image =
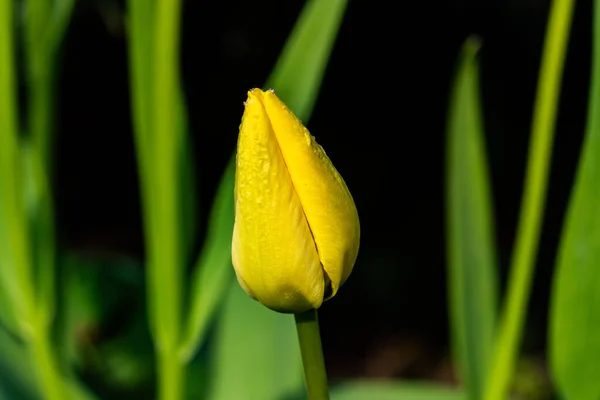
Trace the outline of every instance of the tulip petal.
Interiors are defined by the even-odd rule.
[[[331,290],[329,297],[334,296],[351,272],[357,257],[360,237],[360,228],[358,214],[352,197],[344,181],[327,156],[323,149],[295,115],[272,91],[262,92],[255,90],[256,98],[262,100],[281,152],[314,238],[321,263],[331,282]]]
[[[250,93],[240,129],[236,168],[235,201],[236,213],[232,246],[232,258],[238,280],[246,292],[264,305],[274,310],[284,312],[300,312],[321,306],[325,288],[325,277],[309,226],[300,201],[280,150],[263,104]]]

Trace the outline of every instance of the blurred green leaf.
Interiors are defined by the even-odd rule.
[[[278,400],[288,393],[297,392],[303,386],[302,369],[300,351],[296,336],[293,316],[274,312],[248,297],[235,281],[230,288],[215,334],[215,343],[211,354],[210,381],[213,386],[209,390],[209,399],[216,400],[244,399],[249,400]]]
[[[493,230],[493,215],[489,184],[490,180],[488,170],[479,95],[479,75],[476,57],[479,45],[475,38],[470,38],[464,45],[451,99],[447,143],[447,246],[449,277],[449,292],[450,318],[454,356],[471,399],[480,399],[483,394],[486,376],[492,358],[495,325],[497,316],[497,286],[496,255]]]
[[[18,297],[15,272],[11,261],[7,229],[6,224],[3,218],[3,215],[0,211],[0,323],[9,329],[12,333],[17,334],[20,328],[15,318],[15,308],[12,306]],[[3,201],[2,193],[0,187],[0,210],[3,209],[2,201]]]
[[[155,219],[157,208],[152,180],[153,172],[152,132],[150,120],[152,99],[152,46],[155,0],[128,0],[127,4],[129,55],[129,72],[131,80],[131,101],[135,144],[141,195],[141,204],[146,248],[149,253],[153,250],[152,244],[158,240],[159,233]],[[159,307],[160,298],[148,293],[149,322],[152,333],[156,337],[158,333],[157,311]],[[158,286],[157,274],[152,272],[150,262],[147,264],[147,282],[148,287]]]
[[[181,298],[185,297],[182,290],[176,288],[181,286],[180,272],[187,266],[195,240],[197,221],[195,173],[192,142],[188,130],[187,110],[177,68],[170,68],[170,61],[161,66],[163,72],[168,71],[167,75],[155,76],[157,65],[156,52],[161,40],[156,41],[156,29],[160,27],[162,18],[155,18],[158,12],[155,1],[129,0],[128,5],[130,36],[130,72],[132,79],[132,101],[134,113],[134,128],[142,197],[142,201],[148,257],[148,294],[150,306],[150,320],[153,332],[159,341],[165,340],[174,341],[180,328],[177,315]],[[165,106],[156,101],[155,91],[160,89],[169,94],[173,90],[174,105],[162,113]],[[163,82],[174,73],[174,86],[156,86],[158,82]],[[162,122],[164,117],[175,126],[165,130]],[[165,230],[170,231],[169,240],[165,241]],[[164,178],[166,173],[173,175],[173,179]],[[160,110],[161,120],[154,120]],[[155,132],[160,124],[162,132]],[[167,263],[163,256],[172,259]],[[175,195],[164,196],[174,191]],[[172,201],[175,205],[166,205]],[[170,170],[173,163],[174,171]],[[175,234],[180,235],[177,240]]]
[[[331,400],[437,400],[466,400],[468,397],[463,393],[454,388],[441,386],[443,385],[428,383],[395,382],[391,381],[356,381],[335,386],[331,391]]]
[[[600,399],[600,304],[600,111],[600,1],[595,0],[594,7],[593,56],[587,129],[581,153],[581,157],[560,243],[551,299],[550,322],[550,351],[552,372],[562,395],[568,400],[595,400]]]
[[[36,400],[41,398],[37,390],[38,386],[36,379],[36,374],[32,372],[32,362],[28,351],[23,344],[5,330],[0,327],[0,399],[21,400]],[[65,376],[64,382],[68,392],[70,400],[94,400],[95,396],[73,376]]]
[[[231,286],[233,271],[231,264],[231,240],[234,221],[234,214],[233,197],[230,192],[233,185],[235,168],[231,163],[225,172],[215,197],[208,224],[207,235],[200,257],[194,269],[191,288],[193,294],[189,319],[186,329],[181,351],[184,358],[188,360],[192,357],[203,341],[209,324],[218,305],[222,301],[227,289]]]
[[[515,240],[508,277],[505,298],[494,345],[494,354],[486,382],[484,400],[504,400],[508,398],[511,384],[513,380],[522,342],[538,249],[542,231],[542,225],[547,193],[548,181],[562,79],[568,45],[575,0],[552,0],[546,27],[546,36],[542,53],[536,96],[532,119],[530,142]]]
[[[64,37],[72,14],[75,3],[75,0],[55,0],[53,6],[51,17],[48,23],[49,25],[47,29],[48,31],[47,39],[49,48],[56,52]]]
[[[321,85],[328,61],[330,57],[344,14],[348,0],[331,0],[327,1],[309,0],[304,7],[267,82],[267,87],[274,89],[277,94],[300,119],[307,123],[312,113]]]
[[[4,289],[8,288],[8,297],[12,300],[11,305],[21,327],[31,324],[34,295],[31,276],[29,237],[27,230],[27,215],[22,197],[23,193],[23,185],[21,181],[20,148],[18,121],[18,112],[16,88],[17,76],[15,61],[14,14],[13,2],[6,0],[0,0],[0,194],[2,198],[0,202],[0,223],[2,223],[6,241],[3,257],[9,256],[8,268],[4,271],[6,275],[1,277],[7,279]]]
[[[31,363],[29,355],[25,347],[10,334],[0,327],[0,386],[8,397],[0,397],[1,399],[29,400],[40,399],[37,389],[36,375],[31,373]]]
[[[30,227],[29,231],[32,251],[33,276],[35,277],[38,313],[43,320],[44,325],[50,324],[54,317],[56,304],[55,285],[56,248],[54,226],[54,217],[52,199],[47,175],[42,164],[42,158],[38,148],[32,146],[31,141],[24,141],[21,149],[24,177],[24,195]]]
[[[300,118],[307,122],[312,112],[321,84],[326,66],[345,11],[347,0],[318,1],[309,0],[304,8],[292,32],[268,81],[267,86],[274,88],[277,93]],[[192,357],[201,344],[209,321],[230,283],[232,271],[231,260],[231,241],[234,221],[233,196],[235,157],[232,157],[220,182],[210,218],[206,243],[195,266],[193,284],[191,292],[191,310],[187,321],[182,352],[186,358]]]

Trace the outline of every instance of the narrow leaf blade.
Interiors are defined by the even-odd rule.
[[[325,1],[311,0],[306,3],[267,83],[268,88],[274,89],[277,94],[300,119],[305,121],[309,120],[316,101],[328,61],[334,45],[343,17],[347,4],[347,0],[333,0]]]
[[[587,129],[581,153],[581,157],[560,243],[551,299],[550,320],[550,346],[551,368],[559,389],[565,399],[592,400],[600,398],[600,316],[600,111],[600,1],[595,0],[594,9],[593,63]]]
[[[469,39],[464,46],[452,96],[447,135],[447,252],[448,260],[450,320],[454,357],[471,398],[477,399],[482,397],[487,372],[492,354],[497,308],[496,256],[493,231],[493,217],[481,113],[479,101],[478,68],[476,57],[478,45],[474,39]]]

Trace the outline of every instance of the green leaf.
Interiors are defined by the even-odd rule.
[[[274,312],[266,308],[246,295],[236,282],[232,282],[224,307],[223,312],[216,329],[216,343],[213,349],[212,365],[209,370],[212,375],[210,380],[213,386],[210,390],[209,400],[247,399],[277,400],[290,393],[298,392],[303,384],[300,350],[295,334],[294,316]]]
[[[232,191],[235,168],[231,163],[226,170],[216,195],[209,219],[206,239],[193,273],[192,284],[192,300],[189,321],[187,325],[181,352],[185,359],[191,359],[204,340],[209,323],[232,281],[233,271],[231,264],[231,242],[234,220],[234,208]]]
[[[468,396],[454,388],[446,387],[440,385],[429,383],[400,382],[388,381],[356,381],[335,386],[331,392],[331,400],[437,400],[466,400]]]
[[[50,18],[48,23],[47,31],[48,33],[46,38],[47,42],[46,46],[54,52],[57,51],[64,37],[74,8],[75,0],[55,0]]]
[[[37,388],[38,386],[35,374],[31,373],[30,359],[26,348],[10,334],[0,327],[0,387],[6,392],[7,397],[0,397],[1,398],[11,399],[36,400],[40,398]]]
[[[479,97],[479,76],[476,56],[479,44],[472,37],[464,45],[451,99],[447,138],[447,250],[449,274],[449,293],[450,319],[454,357],[472,400],[482,398],[486,375],[492,358],[495,325],[497,316],[497,296],[496,255],[493,230],[493,216],[489,184],[489,178]]]
[[[38,391],[38,383],[36,380],[36,374],[32,372],[31,358],[29,357],[29,353],[22,343],[6,331],[0,327],[0,399],[23,400],[37,400],[41,398]],[[69,394],[69,399],[74,400],[94,400],[95,396],[72,375],[68,375],[64,377],[64,383]]]
[[[13,18],[15,14],[12,1],[6,0],[0,0],[0,194],[2,198],[0,202],[0,221],[3,225],[3,230],[7,240],[4,257],[9,254],[7,273],[9,278],[9,287],[13,310],[19,317],[20,326],[31,324],[31,313],[34,303],[31,274],[30,255],[27,227],[27,217],[22,196],[23,183],[21,182],[20,145],[18,130],[18,113],[16,89],[17,75],[15,68],[14,33]]]
[[[275,90],[277,94],[298,117],[306,123],[310,119],[320,88],[328,61],[334,45],[336,37],[340,27],[348,0],[332,0],[326,1],[310,0],[305,5],[267,82],[267,87]]]
[[[155,192],[152,181],[154,175],[153,160],[153,138],[150,119],[152,100],[152,65],[155,6],[155,0],[127,0],[127,17],[129,36],[129,71],[131,79],[131,103],[138,172],[140,182],[141,202],[146,248],[149,253],[153,250],[153,244],[159,241],[160,233],[156,221],[156,215],[158,211]],[[150,290],[148,294],[149,324],[155,339],[162,334],[157,319],[157,314],[160,307],[160,298]],[[149,261],[147,267],[147,284],[149,288],[160,286],[159,279]],[[182,124],[181,114],[177,113],[178,123]]]
[[[307,122],[311,115],[329,57],[347,4],[347,0],[316,1],[310,0],[306,5],[296,24],[268,81],[268,86],[274,88],[277,93],[300,118]],[[191,312],[188,317],[185,337],[182,350],[186,358],[192,357],[201,344],[210,318],[228,286],[226,283],[232,271],[231,260],[231,241],[233,229],[233,197],[235,158],[233,156],[219,185],[217,199],[214,204],[207,235],[208,239],[195,266],[193,286],[191,292]]]
[[[560,243],[551,299],[550,320],[550,346],[551,368],[559,389],[565,400],[596,400],[600,398],[600,302],[600,114],[600,1],[595,0],[594,7],[593,56],[587,129],[582,149],[580,161]]]
[[[16,304],[18,304],[19,293],[18,292],[17,278],[11,257],[10,256],[7,226],[6,222],[3,217],[3,213],[0,212],[0,323],[10,330],[13,334],[17,334],[20,330],[16,317]],[[0,187],[0,210],[4,209],[2,203],[3,201],[2,190]]]
[[[47,174],[44,169],[42,156],[38,148],[32,145],[31,141],[24,141],[21,149],[24,177],[24,200],[26,205],[29,222],[29,229],[32,254],[32,261],[36,287],[36,294],[38,298],[38,313],[42,319],[45,326],[51,324],[55,314],[56,302],[55,286],[56,268],[56,251],[53,204]]]

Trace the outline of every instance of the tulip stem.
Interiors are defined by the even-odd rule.
[[[308,396],[308,400],[329,400],[327,377],[322,349],[318,319],[317,310],[313,309],[302,313],[295,314],[295,319],[300,346],[305,375],[305,380]]]

